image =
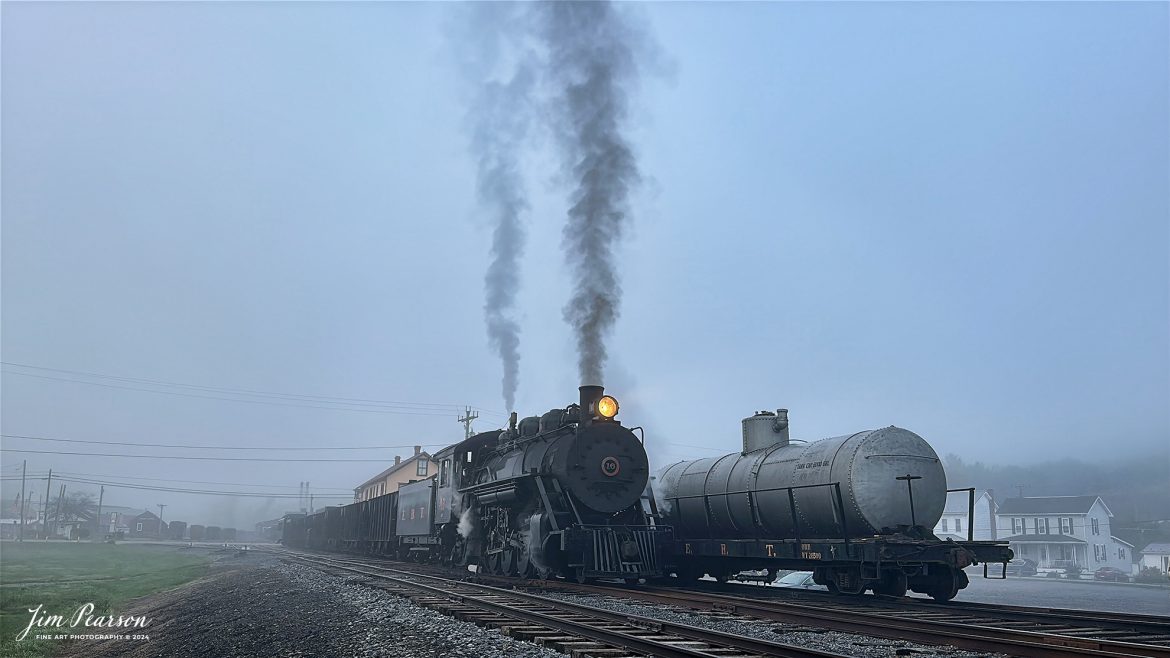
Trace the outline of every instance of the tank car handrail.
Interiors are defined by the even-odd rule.
[[[750,501],[753,496],[762,493],[780,491],[787,491],[790,505],[790,512],[793,523],[794,542],[800,543],[799,525],[797,519],[794,491],[798,489],[807,489],[821,487],[831,487],[832,504],[835,512],[839,513],[838,520],[842,540],[845,544],[849,543],[847,523],[840,481],[835,482],[746,490],[685,495],[666,496],[665,500],[675,501],[676,506],[678,500],[704,498],[704,507],[708,514],[708,523],[710,527],[710,504],[709,497],[716,496],[747,495]]]
[[[976,488],[974,487],[965,488],[947,489],[945,493],[959,492],[964,491],[968,492],[968,541],[974,541],[973,536],[975,498]]]

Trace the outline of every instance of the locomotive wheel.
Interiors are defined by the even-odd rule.
[[[518,551],[514,548],[507,548],[501,554],[501,566],[502,574],[510,577],[514,577],[520,574],[518,567]]]
[[[493,575],[503,575],[501,553],[493,553],[486,556],[486,572]]]
[[[525,548],[517,550],[517,571],[519,576],[523,578],[532,578],[535,574],[535,570],[532,563],[528,550]]]

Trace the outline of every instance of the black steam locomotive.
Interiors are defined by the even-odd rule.
[[[476,434],[435,454],[439,467],[438,477],[400,486],[399,491],[306,516],[286,517],[283,543],[293,547],[349,552],[458,565],[476,564],[481,571],[502,575],[545,577],[557,575],[582,581],[592,578],[650,579],[666,575],[666,552],[673,543],[672,528],[657,523],[648,489],[649,467],[646,451],[636,435],[617,420],[618,403],[598,386],[581,386],[579,403],[518,421],[513,413],[509,428]]]

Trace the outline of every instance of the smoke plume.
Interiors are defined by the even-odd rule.
[[[543,36],[548,48],[548,76],[551,86],[554,129],[561,143],[564,168],[573,185],[563,243],[575,288],[563,315],[575,331],[581,383],[600,384],[606,357],[605,338],[617,319],[621,293],[613,251],[629,215],[630,189],[639,182],[639,169],[625,133],[628,103],[627,89],[637,81],[637,69],[631,47],[640,37],[622,21],[614,6],[608,2],[558,2],[538,5],[543,13]]]
[[[471,126],[471,150],[477,164],[477,191],[480,202],[491,218],[493,227],[489,265],[485,277],[485,322],[490,345],[500,358],[503,370],[502,391],[507,410],[513,410],[519,378],[520,330],[514,315],[519,282],[518,272],[526,238],[522,215],[529,207],[521,170],[521,153],[532,114],[530,100],[534,79],[530,58],[521,57],[510,69],[501,57],[503,46],[517,38],[514,28],[516,7],[509,5],[485,5],[474,10],[476,28],[471,28],[457,39],[475,65],[465,68],[475,76],[473,83],[478,87],[468,116]]]

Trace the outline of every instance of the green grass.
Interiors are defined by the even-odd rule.
[[[42,604],[44,613],[64,615],[67,619],[80,605],[91,602],[95,605],[94,615],[124,612],[124,605],[132,599],[190,581],[205,573],[210,557],[203,552],[183,551],[176,547],[123,544],[4,542],[0,550],[0,656],[18,658],[47,656],[60,646],[60,641],[34,640],[35,628],[19,643],[15,639],[28,624],[31,616],[28,610]],[[87,631],[79,626],[78,633]],[[66,626],[60,632],[70,632]]]

